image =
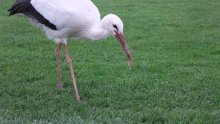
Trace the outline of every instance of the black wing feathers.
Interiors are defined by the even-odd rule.
[[[48,21],[50,20],[48,20],[35,9],[31,3],[31,0],[17,0],[14,4],[8,11],[10,12],[9,16],[19,13],[22,13],[30,18],[37,20],[39,23],[43,24],[51,29],[56,30],[57,30],[56,26],[53,24]]]

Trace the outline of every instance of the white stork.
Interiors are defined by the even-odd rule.
[[[91,0],[17,0],[14,4],[9,10],[11,15],[17,14],[21,14],[25,16],[35,25],[41,28],[45,33],[49,39],[53,40],[57,44],[56,51],[56,57],[58,73],[57,84],[57,88],[63,88],[63,83],[61,82],[60,67],[60,50],[63,45],[66,52],[66,60],[69,66],[76,98],[77,101],[80,102],[80,96],[79,96],[75,78],[73,69],[72,65],[72,61],[69,54],[67,44],[67,39],[69,38],[82,39],[99,40],[107,37],[112,35],[116,37],[125,53],[127,56],[129,67],[132,63],[132,57],[130,52],[126,41],[123,35],[123,23],[119,17],[113,14],[107,14],[101,21],[99,11],[95,5],[93,4]]]

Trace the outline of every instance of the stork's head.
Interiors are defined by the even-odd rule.
[[[124,37],[123,28],[123,23],[121,19],[116,15],[112,14],[110,14],[106,15],[103,19],[105,24],[104,25],[105,27],[104,28],[108,30],[119,42],[122,48],[127,56],[128,61],[128,65],[131,66],[132,62],[132,57],[126,41]]]

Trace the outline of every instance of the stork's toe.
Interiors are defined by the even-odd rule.
[[[63,87],[63,83],[62,82],[58,82],[57,84],[57,88],[62,89]]]

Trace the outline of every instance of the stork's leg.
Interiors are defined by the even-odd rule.
[[[72,80],[75,93],[76,98],[78,102],[82,101],[80,100],[80,96],[79,96],[76,82],[73,69],[72,64],[72,60],[69,54],[67,45],[64,45],[66,53],[66,62],[68,63],[71,75]]]
[[[57,78],[57,87],[61,89],[62,87],[63,89],[63,83],[61,81],[61,75],[60,70],[61,72],[60,65],[60,50],[62,46],[62,45],[63,44],[59,43],[58,42],[57,47],[55,51],[56,55],[57,69],[57,75],[58,73]]]

